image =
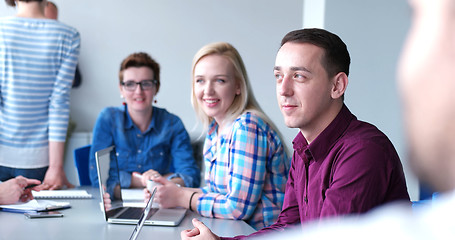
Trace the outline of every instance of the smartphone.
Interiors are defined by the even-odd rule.
[[[46,212],[42,212],[24,213],[24,214],[26,217],[31,219],[34,218],[45,218],[58,217],[62,217],[64,216],[61,212],[57,211],[48,211]]]

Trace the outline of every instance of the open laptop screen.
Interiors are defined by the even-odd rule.
[[[98,175],[100,187],[100,192],[103,204],[105,208],[105,212],[109,212],[107,211],[112,208],[122,207],[122,198],[120,188],[119,173],[118,168],[118,164],[116,160],[115,149],[116,147],[112,146],[96,152]],[[106,203],[104,200],[105,193],[109,194],[111,200],[111,204]],[[118,186],[116,191],[114,192],[115,187]],[[116,214],[113,211],[112,214]]]
[[[100,150],[96,152],[96,158],[99,186],[102,202],[102,208],[106,221],[110,223],[129,224],[137,224],[140,217],[143,212],[143,207],[131,207],[125,206],[122,197],[119,178],[119,170],[114,146]],[[149,218],[143,224],[148,225],[176,226],[181,222],[184,217],[186,212],[186,208],[164,209],[152,208]],[[107,194],[109,194],[109,198],[106,198]],[[116,189],[114,194],[114,188]]]

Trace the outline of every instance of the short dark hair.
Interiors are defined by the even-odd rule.
[[[321,64],[325,69],[329,77],[333,77],[340,72],[344,72],[347,76],[349,75],[350,57],[347,47],[340,37],[328,31],[323,29],[313,28],[306,28],[292,31],[285,35],[281,42],[281,46],[288,42],[299,43],[308,43],[320,47],[324,50],[324,54],[322,57]]]
[[[15,7],[16,5],[15,0],[5,0],[6,4],[10,6]],[[17,1],[29,2],[38,1],[36,2],[41,2],[44,0],[19,0]]]
[[[158,93],[160,86],[160,67],[159,65],[151,56],[144,52],[139,52],[131,54],[123,60],[120,66],[119,75],[120,85],[123,81],[123,71],[131,67],[146,67],[150,68],[153,72],[154,76],[154,80],[158,81],[157,82],[156,87]]]

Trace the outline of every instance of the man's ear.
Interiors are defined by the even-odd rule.
[[[332,87],[331,96],[333,99],[337,99],[342,97],[344,94],[346,90],[348,83],[348,79],[347,75],[343,72],[340,72],[332,78],[333,83]]]

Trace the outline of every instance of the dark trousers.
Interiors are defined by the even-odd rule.
[[[24,169],[12,168],[1,166],[0,167],[0,181],[5,181],[20,175],[21,176],[32,179],[37,179],[41,181],[43,181],[44,178],[47,171],[48,167],[39,168],[31,169]]]

